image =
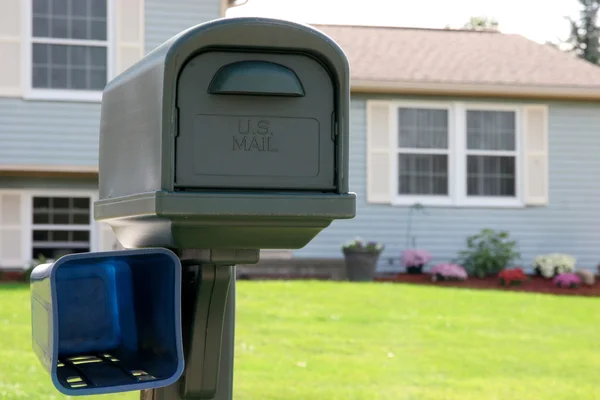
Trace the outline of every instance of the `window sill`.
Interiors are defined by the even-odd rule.
[[[29,100],[55,101],[74,102],[93,102],[100,103],[102,100],[102,91],[89,91],[67,90],[39,89],[29,91],[25,94],[24,99]]]
[[[407,197],[396,197],[392,202],[392,206],[407,207],[418,204],[428,207],[462,208],[515,208],[513,209],[525,208],[526,206],[521,200],[517,199],[491,198],[469,198],[458,200],[454,200],[448,197],[426,197],[411,196]]]

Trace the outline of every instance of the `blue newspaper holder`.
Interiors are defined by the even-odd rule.
[[[43,365],[49,371],[55,387],[65,395],[93,395],[156,388],[172,384],[181,376],[184,366],[181,325],[181,263],[177,256],[166,248],[143,249],[66,255],[53,263],[36,266],[31,275],[32,336],[33,349]]]

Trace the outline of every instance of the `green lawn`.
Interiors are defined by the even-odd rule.
[[[273,399],[394,399],[443,400],[528,399],[600,399],[600,303],[597,299],[410,286],[406,285],[309,282],[240,282],[238,286],[238,306],[235,396],[236,400]],[[22,286],[0,286],[0,399],[61,399],[30,350],[30,322],[28,289]],[[138,399],[138,394],[105,396],[100,399]]]

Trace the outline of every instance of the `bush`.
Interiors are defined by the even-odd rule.
[[[576,261],[575,257],[566,254],[554,253],[552,254],[540,255],[535,258],[532,265],[539,274],[547,278],[551,278],[560,274],[574,272]]]
[[[464,268],[459,265],[453,264],[438,264],[433,267],[430,272],[433,281],[442,280],[466,280],[468,275]]]
[[[501,285],[507,286],[512,285],[518,285],[528,280],[527,276],[522,269],[523,268],[518,268],[506,269],[502,271],[498,274],[498,277]]]
[[[496,232],[490,229],[484,229],[479,234],[472,236],[467,239],[467,249],[459,252],[459,263],[464,266],[468,273],[478,277],[482,277],[497,274],[518,259],[520,255],[516,250],[516,241],[509,240],[509,234],[506,232]]]
[[[577,274],[571,273],[562,273],[558,275],[553,279],[553,284],[559,287],[564,288],[576,288],[580,286],[581,282],[581,278]]]

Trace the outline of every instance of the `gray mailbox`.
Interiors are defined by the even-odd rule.
[[[264,18],[232,18],[206,23],[182,32],[150,53],[138,63],[109,83],[104,92],[101,117],[100,152],[100,198],[95,205],[95,220],[108,222],[125,247],[156,246],[175,248],[233,249],[301,248],[334,220],[355,217],[355,195],[348,192],[349,66],[343,51],[326,35],[306,25]]]

